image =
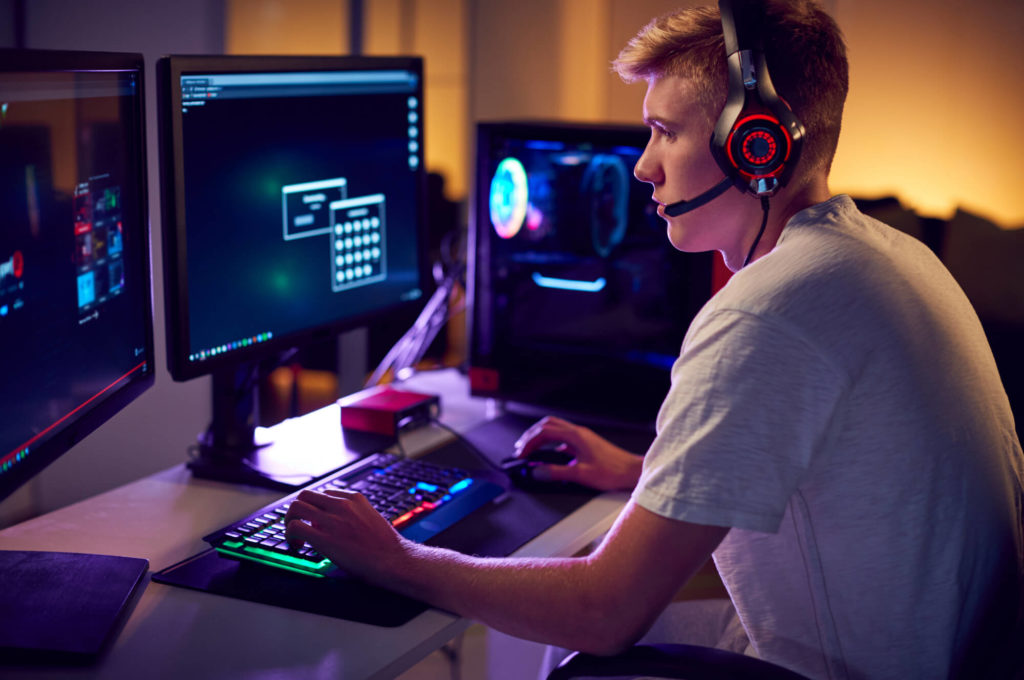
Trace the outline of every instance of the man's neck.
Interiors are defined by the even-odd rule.
[[[772,251],[777,243],[785,226],[791,218],[800,211],[829,199],[831,195],[828,189],[826,176],[822,174],[814,177],[790,191],[784,191],[769,200],[769,209],[768,220],[763,234],[747,264]],[[750,245],[756,236],[756,232],[750,236]],[[739,263],[740,268],[745,263]]]

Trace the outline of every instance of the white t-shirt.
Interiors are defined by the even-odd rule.
[[[1021,571],[1020,488],[1024,464],[1010,408],[981,325],[966,297],[940,262],[919,242],[859,213],[849,197],[838,196],[794,215],[773,251],[737,273],[694,319],[672,372],[672,388],[658,416],[658,435],[647,455],[634,499],[658,515],[696,523],[733,527],[713,556],[757,655],[816,678],[946,678],[967,649],[991,598],[1019,598]],[[1001,572],[1007,576],[998,595],[992,592]]]

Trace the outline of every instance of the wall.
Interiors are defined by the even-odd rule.
[[[838,0],[835,15],[847,38],[851,68],[851,88],[833,178],[834,187],[863,196],[898,195],[906,205],[932,217],[949,218],[958,205],[1007,227],[1024,227],[1024,196],[1016,151],[1024,99],[1024,91],[1014,85],[1024,79],[1024,54],[1019,47],[1024,25],[1024,4],[1018,0],[986,0],[969,3],[927,0],[901,0],[897,2]]]
[[[349,52],[349,5],[345,0],[226,0],[225,54],[269,54],[314,55],[343,54]]]
[[[414,54],[424,56],[424,150],[427,170],[445,176],[445,195],[452,200],[463,198],[468,191],[469,130],[467,105],[468,71],[470,67],[468,18],[475,4],[472,0],[371,0],[365,3],[364,53],[368,55]]]
[[[196,433],[205,428],[209,410],[209,379],[174,384],[167,372],[164,348],[163,299],[156,130],[156,102],[153,66],[148,66],[146,87],[147,101],[147,143],[152,249],[157,377],[155,386],[44,471],[36,479],[0,505],[0,526],[34,513],[54,509],[184,461],[187,448],[195,439]],[[166,53],[220,53],[223,45],[223,5],[217,0],[177,0],[173,3],[120,0],[81,0],[72,4],[61,0],[35,0],[25,3],[25,42],[32,48],[100,50],[143,52],[148,65]],[[0,25],[13,25],[13,14],[3,14],[10,3],[0,4]]]

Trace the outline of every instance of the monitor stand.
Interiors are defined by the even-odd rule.
[[[212,420],[207,430],[198,437],[198,454],[186,464],[195,477],[291,492],[328,474],[370,452],[386,447],[391,441],[359,439],[343,435],[340,420],[340,408],[335,404],[298,418],[289,419],[269,428],[256,426],[258,375],[258,364],[247,363],[212,374]]]

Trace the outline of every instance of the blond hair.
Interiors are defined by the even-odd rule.
[[[820,169],[829,170],[838,141],[843,108],[848,88],[848,62],[841,32],[832,17],[813,0],[764,0],[765,16],[763,41],[766,61],[776,91],[790,106],[806,127],[807,135],[798,172],[805,173]],[[642,29],[621,51],[612,66],[626,83],[666,76],[678,76],[692,80],[700,104],[712,122],[717,119],[725,103],[728,86],[721,18],[717,7],[700,7],[673,12],[655,19]]]

